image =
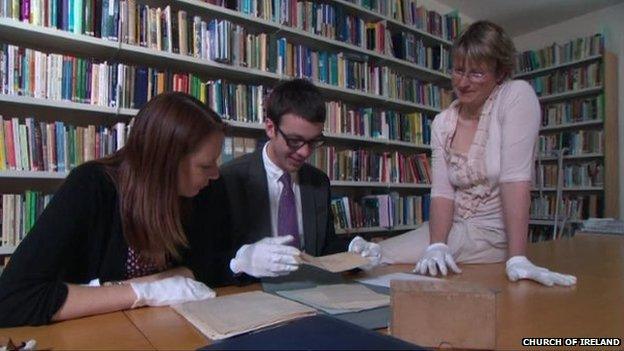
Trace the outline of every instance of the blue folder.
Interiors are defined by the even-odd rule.
[[[317,315],[296,320],[274,327],[222,340],[202,348],[199,350],[423,350],[418,346],[378,332],[369,330],[347,322],[325,315]]]

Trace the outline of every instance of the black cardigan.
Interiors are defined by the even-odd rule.
[[[101,165],[91,162],[78,167],[72,171],[26,237],[16,250],[0,278],[0,327],[47,324],[66,300],[68,290],[65,283],[84,284],[95,278],[105,281],[123,280],[126,276],[125,266],[128,249],[121,228],[117,191]],[[184,226],[190,248],[182,250],[182,261],[175,265],[185,265],[194,272],[196,278],[211,287],[231,283],[232,276],[228,265],[235,252],[228,235],[228,218],[222,194],[223,188],[221,181],[217,180],[191,200],[191,209]]]

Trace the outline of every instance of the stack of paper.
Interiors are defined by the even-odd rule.
[[[316,308],[330,314],[337,314],[361,311],[385,306],[389,305],[390,300],[389,296],[377,293],[362,285],[358,284],[336,284],[334,285],[320,285],[313,288],[294,290],[277,291],[276,293],[289,299],[297,301]]]
[[[280,323],[286,321],[316,314],[314,309],[280,297],[259,291],[255,291],[225,296],[204,300],[186,303],[172,306],[177,312],[183,316],[207,337],[214,340],[226,338]]]

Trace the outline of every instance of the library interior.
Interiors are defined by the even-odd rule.
[[[473,0],[0,0],[0,351],[48,349],[404,349],[450,348],[469,349],[621,349],[624,335],[624,190],[624,0],[557,0],[547,1]]]

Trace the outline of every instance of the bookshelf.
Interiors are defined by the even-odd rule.
[[[219,89],[216,84],[231,85],[264,96],[269,88],[283,80],[299,77],[313,80],[328,101],[338,101],[354,108],[371,108],[396,112],[397,121],[403,121],[409,113],[420,113],[416,123],[431,119],[450,102],[450,81],[448,57],[452,37],[459,31],[458,16],[447,17],[419,8],[419,25],[409,24],[416,19],[392,14],[389,7],[381,12],[368,9],[352,1],[334,0],[321,3],[301,1],[296,11],[306,11],[316,6],[322,6],[364,25],[372,25],[375,40],[338,36],[306,27],[292,18],[282,18],[283,13],[248,13],[216,4],[222,1],[177,0],[173,1],[117,1],[107,2],[121,18],[121,25],[101,27],[91,34],[75,25],[73,31],[59,18],[58,29],[54,27],[52,18],[46,11],[53,2],[62,6],[62,1],[32,1],[28,20],[18,17],[24,15],[20,0],[17,18],[10,18],[8,9],[13,2],[0,0],[0,43],[37,51],[45,55],[59,54],[87,60],[87,65],[105,62],[112,69],[127,69],[129,73],[146,66],[154,75],[165,71],[165,79],[176,79],[201,81],[202,96],[208,104],[229,120],[231,137],[261,138],[264,133],[261,110],[252,115],[231,113],[214,108],[210,88]],[[230,21],[233,27],[240,28],[254,40],[277,38],[295,49],[302,48],[315,55],[339,56],[339,64],[366,73],[366,77],[356,76],[367,84],[353,84],[346,80],[332,81],[316,74],[302,73],[283,66],[257,63],[244,65],[232,59],[220,60],[203,56],[189,48],[187,54],[161,47],[146,47],[133,42],[124,35],[133,30],[142,30],[137,16],[136,27],[124,27],[123,17],[127,20],[134,4],[139,12],[145,4],[165,17],[168,10],[173,17],[183,11],[188,17],[187,35],[195,34],[191,25],[195,15],[202,21]],[[75,126],[108,126],[128,122],[141,106],[134,106],[131,83],[116,77],[119,88],[115,93],[128,94],[125,101],[116,97],[114,101],[78,101],[73,94],[69,99],[37,98],[27,93],[11,94],[4,89],[0,95],[0,114],[6,119],[32,117],[37,121],[55,122],[59,120]],[[378,152],[397,152],[403,155],[430,154],[430,147],[420,134],[418,140],[393,137],[326,132],[328,144],[341,149],[368,149]],[[52,170],[2,169],[0,173],[0,190],[4,193],[20,193],[32,188],[52,194],[69,172]],[[373,194],[427,195],[431,189],[428,184],[385,181],[350,181],[332,180],[332,192],[355,198]],[[338,229],[341,234],[387,235],[413,229],[417,224]],[[392,36],[398,34],[417,40],[416,57],[403,55],[392,50]],[[99,24],[99,18],[83,18],[81,25],[93,27]],[[11,254],[15,245],[0,245],[0,256]],[[210,46],[223,44],[218,39],[202,50],[210,51]],[[318,23],[338,25],[322,19],[315,19]],[[100,16],[110,16],[113,10],[109,12],[102,10]],[[103,1],[90,2],[102,9]],[[444,28],[434,27],[437,19]],[[269,45],[264,54],[271,57]],[[396,0],[395,3],[412,2],[408,0]],[[104,30],[112,34],[113,38],[104,35]],[[37,15],[35,7],[44,12]],[[173,27],[174,39],[178,35]]]
[[[604,40],[601,34],[575,39],[561,45],[557,44],[538,50],[527,51],[518,55],[517,60],[519,71],[514,77],[529,81],[537,91],[542,109],[542,123],[538,145],[538,159],[536,163],[536,176],[531,211],[530,232],[531,236],[552,238],[552,234],[545,234],[556,222],[569,224],[567,235],[573,235],[573,229],[589,217],[617,217],[619,209],[618,199],[619,195],[618,167],[617,60],[614,54],[604,50]],[[565,147],[561,162],[563,184],[558,221],[554,217],[557,175],[560,170],[557,153]]]

